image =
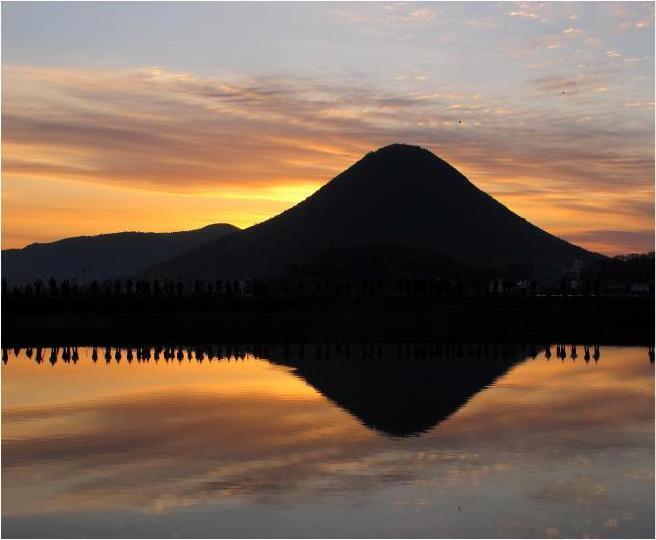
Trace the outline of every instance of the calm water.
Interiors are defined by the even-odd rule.
[[[91,537],[123,536],[246,537],[654,537],[654,366],[646,348],[590,347],[565,348],[565,359],[557,348],[448,346],[411,345],[267,347],[122,350],[98,348],[96,362],[91,348],[8,351],[2,371],[2,536]]]

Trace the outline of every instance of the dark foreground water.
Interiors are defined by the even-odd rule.
[[[267,347],[179,347],[124,349],[61,348],[5,351],[2,373],[2,537],[296,537],[654,537],[654,354],[646,348],[525,347],[417,344]]]

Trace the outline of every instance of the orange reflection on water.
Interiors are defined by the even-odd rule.
[[[518,363],[422,436],[392,437],[365,427],[364,409],[352,410],[341,385],[329,402],[289,367],[249,357],[242,361],[122,362],[92,362],[90,349],[81,349],[79,362],[36,365],[22,354],[3,367],[3,519],[75,512],[77,519],[89,512],[125,511],[172,516],[181,508],[230,505],[269,511],[281,504],[299,508],[306,504],[335,506],[345,493],[385,520],[412,511],[417,531],[445,536],[481,535],[530,536],[610,536],[643,531],[653,520],[653,368],[643,348],[603,348],[600,362],[538,357]],[[450,515],[454,502],[479,513],[466,524]],[[330,384],[349,377],[349,370],[342,367]],[[394,523],[400,534],[409,534],[402,520]],[[412,361],[399,362],[399,369],[412,370]],[[360,388],[364,397],[374,389]],[[331,528],[318,530],[331,537]],[[496,506],[491,516],[484,508]]]
[[[92,347],[78,348],[79,358],[78,363],[66,363],[61,360],[53,367],[48,362],[50,348],[43,348],[44,363],[40,365],[28,359],[23,350],[20,357],[4,366],[4,374],[11,380],[11,384],[3,385],[2,405],[5,410],[26,406],[46,406],[78,401],[111,399],[118,395],[150,393],[158,390],[187,389],[199,392],[225,395],[260,393],[293,397],[297,399],[318,399],[316,392],[288,374],[290,369],[273,365],[263,360],[256,359],[250,355],[242,360],[235,359],[222,361],[220,368],[217,361],[212,364],[206,358],[202,364],[195,360],[189,361],[185,350],[183,361],[174,360],[168,361],[128,362],[126,349],[122,349],[120,362],[115,360],[116,349],[111,347],[111,361],[109,365],[104,358],[105,348],[97,348],[99,358],[95,364],[92,360]]]

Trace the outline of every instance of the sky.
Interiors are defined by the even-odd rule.
[[[654,4],[649,2],[536,2],[320,3],[144,2],[2,2],[2,248],[9,248],[71,236],[130,230],[162,231],[187,230],[222,221],[244,227],[263,221],[305,198],[369,151],[396,141],[424,146],[456,167],[480,188],[539,227],[589,249],[611,255],[654,250]]]

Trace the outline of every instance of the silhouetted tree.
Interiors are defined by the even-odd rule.
[[[50,295],[54,297],[57,293],[57,283],[53,277],[51,277],[48,283]]]
[[[164,290],[164,294],[170,296],[174,295],[175,291],[175,284],[170,280],[166,280],[163,288]]]
[[[43,284],[42,280],[38,279],[34,281],[34,288],[35,294],[40,297],[43,293]]]

